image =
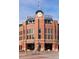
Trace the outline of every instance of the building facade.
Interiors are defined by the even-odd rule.
[[[57,20],[53,20],[51,16],[48,16],[44,15],[43,11],[39,10],[37,10],[34,17],[31,17],[27,18],[27,20],[26,21],[19,25],[19,51],[26,51],[30,50],[41,51],[51,50],[52,51],[58,51],[59,47],[59,24]]]

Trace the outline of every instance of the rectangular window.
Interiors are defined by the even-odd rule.
[[[27,30],[27,35],[28,33],[28,28]]]
[[[45,36],[45,39],[47,39],[47,35],[45,34],[44,38]]]
[[[53,32],[52,28],[51,30],[51,34]]]
[[[45,33],[47,33],[47,29],[45,28],[44,32],[45,30]]]
[[[23,39],[25,39],[25,35],[23,35]]]
[[[38,35],[38,39],[41,39],[41,35]]]
[[[51,39],[53,39],[53,35],[51,35]]]
[[[51,39],[51,35],[48,35],[48,39]]]
[[[51,32],[51,29],[48,29],[48,34],[52,33]]]
[[[29,29],[29,33],[31,33],[31,29]]]
[[[27,34],[27,38],[28,40],[28,36]]]
[[[31,34],[30,36],[29,34],[30,38],[28,39],[31,39]]]
[[[34,39],[34,35],[30,36],[33,38],[31,39]]]
[[[25,30],[23,30],[24,35],[25,34]]]
[[[31,33],[33,33],[33,29],[31,29]]]
[[[19,40],[22,40],[22,37],[19,37]]]
[[[38,32],[41,33],[41,29],[38,29]]]
[[[29,29],[28,32],[29,34],[33,33],[33,29]]]
[[[28,39],[30,39],[30,35],[28,35]]]
[[[20,30],[19,35],[22,35],[22,31],[21,32]]]

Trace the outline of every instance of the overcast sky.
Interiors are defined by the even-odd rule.
[[[39,9],[38,6],[38,0],[19,0],[19,20],[20,18],[19,23],[21,23],[26,20],[24,19],[28,16],[34,16],[36,11]],[[40,9],[43,11],[45,15],[49,15],[54,16],[52,17],[56,20],[59,20],[59,0],[40,0],[39,6],[40,4]]]

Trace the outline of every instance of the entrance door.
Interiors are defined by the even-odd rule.
[[[22,51],[22,45],[19,45],[19,51]]]
[[[47,49],[52,50],[52,44],[50,43],[45,43],[45,50],[49,50]]]
[[[38,51],[40,51],[41,47],[40,43],[39,45],[38,43]]]
[[[32,43],[28,44],[27,45],[27,49],[32,50],[34,50],[34,44]]]

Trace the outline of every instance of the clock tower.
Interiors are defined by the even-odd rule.
[[[35,49],[40,49],[40,51],[44,51],[44,15],[43,11],[39,10],[37,10],[35,14],[35,28],[34,26],[35,30]]]
[[[39,10],[38,11],[37,9],[36,14],[38,17],[44,16],[44,15],[43,11]]]

